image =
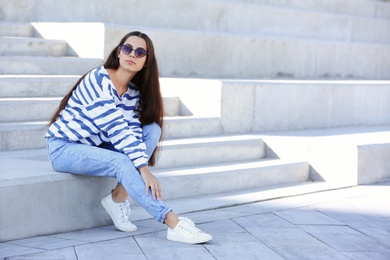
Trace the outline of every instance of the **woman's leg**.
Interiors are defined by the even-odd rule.
[[[146,149],[146,153],[148,156],[150,158],[158,143],[161,135],[161,128],[155,123],[151,123],[153,124],[145,125],[143,128],[143,142],[145,143]],[[123,202],[127,200],[128,194],[126,191],[126,189],[122,186],[120,182],[119,182],[117,186],[113,189],[112,193],[112,197],[115,202]],[[110,143],[104,143],[99,147],[106,149],[114,151],[119,151]]]
[[[188,243],[203,243],[211,240],[212,236],[203,232],[194,226],[192,221],[186,218],[180,218],[168,207],[161,201],[153,200],[151,191],[147,197],[144,188],[144,183],[138,171],[128,157],[121,153],[83,144],[71,143],[60,139],[52,138],[48,138],[48,145],[49,157],[55,170],[77,174],[83,174],[93,176],[98,176],[115,177],[124,186],[126,190],[134,200],[160,222],[167,224],[168,228],[167,238],[170,240]],[[159,136],[153,135],[152,131],[146,130],[144,135],[147,146],[147,152],[150,157],[158,142]],[[155,126],[150,128],[155,130]]]
[[[121,183],[132,198],[155,218],[163,224],[167,213],[172,210],[163,202],[152,198],[151,191],[146,197],[144,183],[138,171],[134,166],[130,159],[124,154],[88,145],[69,142],[61,139],[49,138],[48,141],[49,157],[52,162],[53,168],[57,171],[93,176],[115,177]]]

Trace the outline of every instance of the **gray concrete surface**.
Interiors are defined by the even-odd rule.
[[[117,231],[111,226],[73,232],[0,243],[0,259],[18,260],[67,259],[177,259],[334,259],[357,259],[390,259],[390,182],[384,182],[373,185],[365,185],[289,197],[226,208],[196,212],[186,215],[194,220],[202,230],[212,234],[214,238],[211,242],[199,245],[187,245],[166,240],[166,231],[164,226],[152,219],[137,221],[138,231],[134,233],[125,233]],[[28,226],[28,215],[24,224]]]

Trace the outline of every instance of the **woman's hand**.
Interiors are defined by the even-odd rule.
[[[146,193],[147,197],[149,193],[149,188],[151,188],[152,193],[152,197],[156,200],[161,200],[162,198],[162,190],[159,182],[157,178],[154,176],[152,174],[147,166],[145,166],[140,168],[139,169],[140,173],[143,180],[145,184]]]

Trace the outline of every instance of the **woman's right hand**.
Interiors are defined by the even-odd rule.
[[[143,180],[145,184],[146,194],[148,197],[149,193],[149,187],[151,190],[153,199],[161,200],[162,198],[162,190],[159,182],[157,178],[150,172],[149,167],[145,166],[140,168],[139,169],[140,173]]]

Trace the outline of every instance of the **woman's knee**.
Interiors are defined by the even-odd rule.
[[[160,126],[156,123],[153,123],[143,126],[143,133],[144,137],[149,138],[147,137],[151,138],[160,139],[161,133],[162,131]]]

